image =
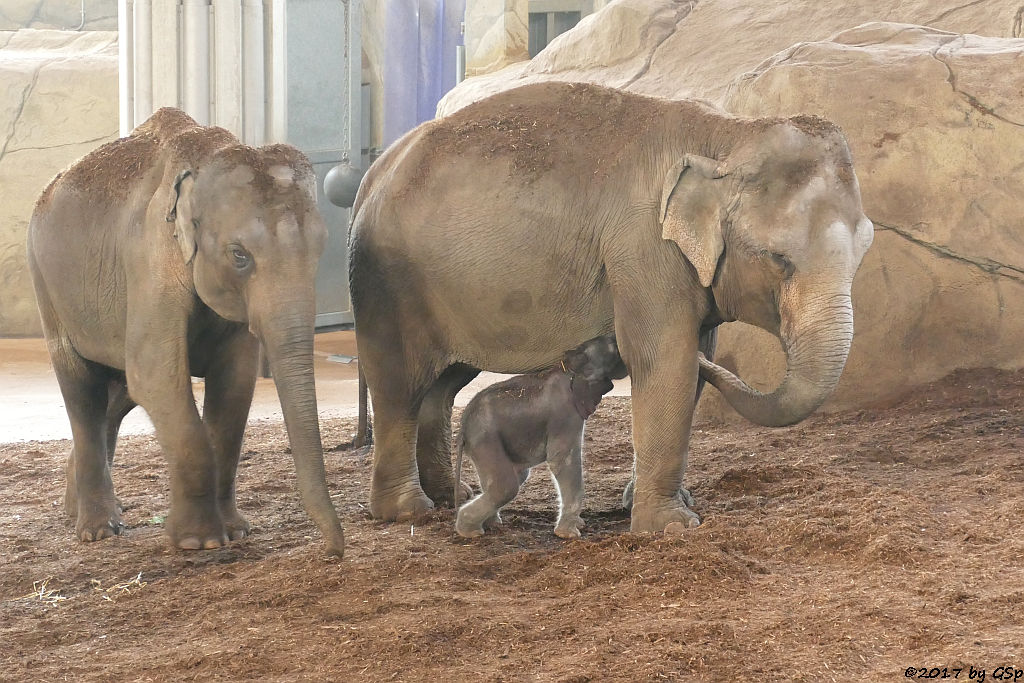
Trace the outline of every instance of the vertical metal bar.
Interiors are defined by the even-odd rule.
[[[179,64],[180,42],[179,14],[180,0],[152,0],[152,36],[151,40],[152,88],[152,106],[154,110],[166,106],[178,107],[181,105],[179,88],[180,74]]]
[[[360,163],[362,144],[361,138],[362,116],[362,59],[361,36],[362,13],[361,0],[348,0],[345,13],[346,33],[346,64],[348,71],[347,85],[348,124],[343,143],[351,164],[358,167]]]
[[[245,143],[254,146],[260,146],[266,141],[265,78],[264,45],[264,16],[262,0],[243,0],[242,9],[242,61],[243,77],[242,92],[243,100],[242,111],[243,129],[241,137]]]
[[[214,124],[225,128],[239,137],[243,137],[242,122],[242,11],[241,0],[213,0],[214,32],[213,60],[214,82]]]
[[[270,66],[270,91],[268,99],[268,140],[272,142],[287,142],[287,29],[286,0],[267,0],[271,8],[271,14],[268,29],[270,38],[265,47],[265,58]]]
[[[210,125],[210,71],[209,48],[209,6],[206,0],[183,0],[183,23],[184,27],[183,44],[183,107],[200,125]]]
[[[119,39],[118,43],[119,63],[118,75],[119,81],[119,130],[121,137],[129,134],[134,126],[134,74],[132,53],[134,48],[132,28],[133,24],[133,5],[132,0],[118,0],[118,23]]]
[[[151,0],[134,0],[133,23],[134,65],[133,73],[134,115],[134,125],[138,125],[151,115],[153,111],[153,102],[152,89],[153,83],[152,60],[152,11]]]

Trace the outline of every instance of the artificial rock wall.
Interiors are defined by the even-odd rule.
[[[826,407],[845,408],[888,399],[961,368],[1024,368],[1024,172],[1024,41],[1019,37],[1024,9],[1017,0],[889,2],[866,0],[821,3],[808,0],[744,3],[727,1],[618,0],[559,38],[533,60],[462,83],[439,104],[442,115],[496,91],[539,80],[584,80],[670,98],[702,97],[742,116],[775,116],[814,112],[841,125],[852,148],[866,213],[876,224],[875,240],[854,282],[855,340],[840,386]],[[774,336],[736,322],[721,327],[718,359],[757,387],[771,388],[784,372],[784,359]],[[735,416],[712,389],[700,406],[703,417],[728,418]]]
[[[0,4],[0,31],[11,31],[23,28],[67,30],[92,30],[115,31],[117,27],[117,0],[3,0]]]
[[[36,199],[55,174],[89,151],[118,136],[117,32],[98,31],[78,32],[24,29],[17,31],[0,31],[0,336],[21,336],[42,334],[26,261],[25,246],[27,226]]]

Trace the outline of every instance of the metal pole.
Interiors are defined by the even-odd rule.
[[[266,127],[264,57],[264,16],[262,0],[243,0],[242,9],[242,28],[243,108],[242,115],[243,125],[242,138],[245,143],[252,146],[260,146],[266,142]]]
[[[183,41],[183,109],[201,125],[210,125],[210,71],[209,48],[209,6],[207,0],[184,0],[183,5],[184,32]]]
[[[118,24],[119,38],[118,42],[119,64],[118,72],[119,88],[119,130],[121,136],[127,136],[134,127],[134,110],[133,106],[134,74],[132,54],[133,50],[133,5],[132,0],[118,0]]]

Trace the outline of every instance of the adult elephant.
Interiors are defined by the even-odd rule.
[[[787,425],[803,419],[823,402],[838,382],[853,337],[851,282],[874,233],[864,213],[847,143],[834,125],[813,116],[752,120],[732,117],[698,102],[660,100],[585,84],[543,83],[506,91],[415,129],[395,144],[371,168],[358,191],[351,237],[351,286],[360,358],[372,396],[376,450],[369,508],[375,517],[391,521],[419,513],[451,495],[450,419],[453,396],[481,369],[507,373],[534,371],[555,364],[563,351],[613,330],[632,379],[635,470],[631,528],[643,532],[699,523],[681,491],[698,380],[698,340],[723,321],[742,320],[779,335],[788,358],[788,373],[777,390],[762,396],[707,359],[702,373],[742,415],[762,425]]]
[[[202,127],[178,109],[161,109],[126,138],[102,146],[56,177],[38,200],[29,228],[28,257],[48,346],[70,420],[74,443],[68,463],[65,505],[81,540],[94,541],[120,533],[122,524],[110,472],[120,420],[138,403],[147,411],[170,466],[171,498],[166,527],[173,544],[185,549],[212,548],[247,535],[250,527],[235,506],[235,473],[257,373],[259,340],[264,343],[280,396],[304,505],[327,540],[328,552],[342,554],[343,533],[327,490],[313,379],[314,277],[327,232],[315,205],[315,178],[309,161],[295,148],[281,144],[256,149],[243,145],[224,129]],[[198,416],[189,376],[206,377],[203,417]]]

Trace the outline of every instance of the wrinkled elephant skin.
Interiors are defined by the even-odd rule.
[[[284,412],[303,502],[326,539],[329,553],[342,554],[344,536],[327,491],[313,380],[314,277],[327,232],[315,206],[315,180],[310,162],[293,147],[278,144],[257,149],[245,146],[224,129],[200,127],[180,110],[161,109],[128,136],[98,148],[57,177],[39,198],[29,228],[28,257],[46,338],[71,424],[74,443],[68,463],[65,508],[83,542],[120,534],[122,523],[110,473],[120,421],[137,403],[147,411],[170,467],[171,497],[166,527],[173,545],[183,549],[213,548],[247,535],[250,527],[235,506],[235,478],[242,438],[256,380],[259,342],[266,348]],[[190,375],[207,379],[202,419],[192,394]]]
[[[367,173],[358,193],[350,242],[350,278],[360,358],[373,401],[376,451],[370,498],[371,514],[385,520],[405,519],[451,498],[450,416],[453,396],[480,370],[522,374],[552,366],[566,349],[613,331],[632,380],[635,484],[632,490],[632,529],[643,532],[685,528],[699,523],[681,493],[699,374],[717,387],[736,410],[761,425],[787,425],[810,414],[836,386],[852,339],[851,282],[874,233],[864,212],[848,146],[836,127],[820,118],[748,119],[734,117],[697,102],[660,100],[591,85],[550,82],[508,90],[415,129],[389,148]],[[714,363],[698,369],[699,342],[719,323],[735,319],[754,324],[778,335],[788,355],[788,373],[775,392],[760,394]]]

